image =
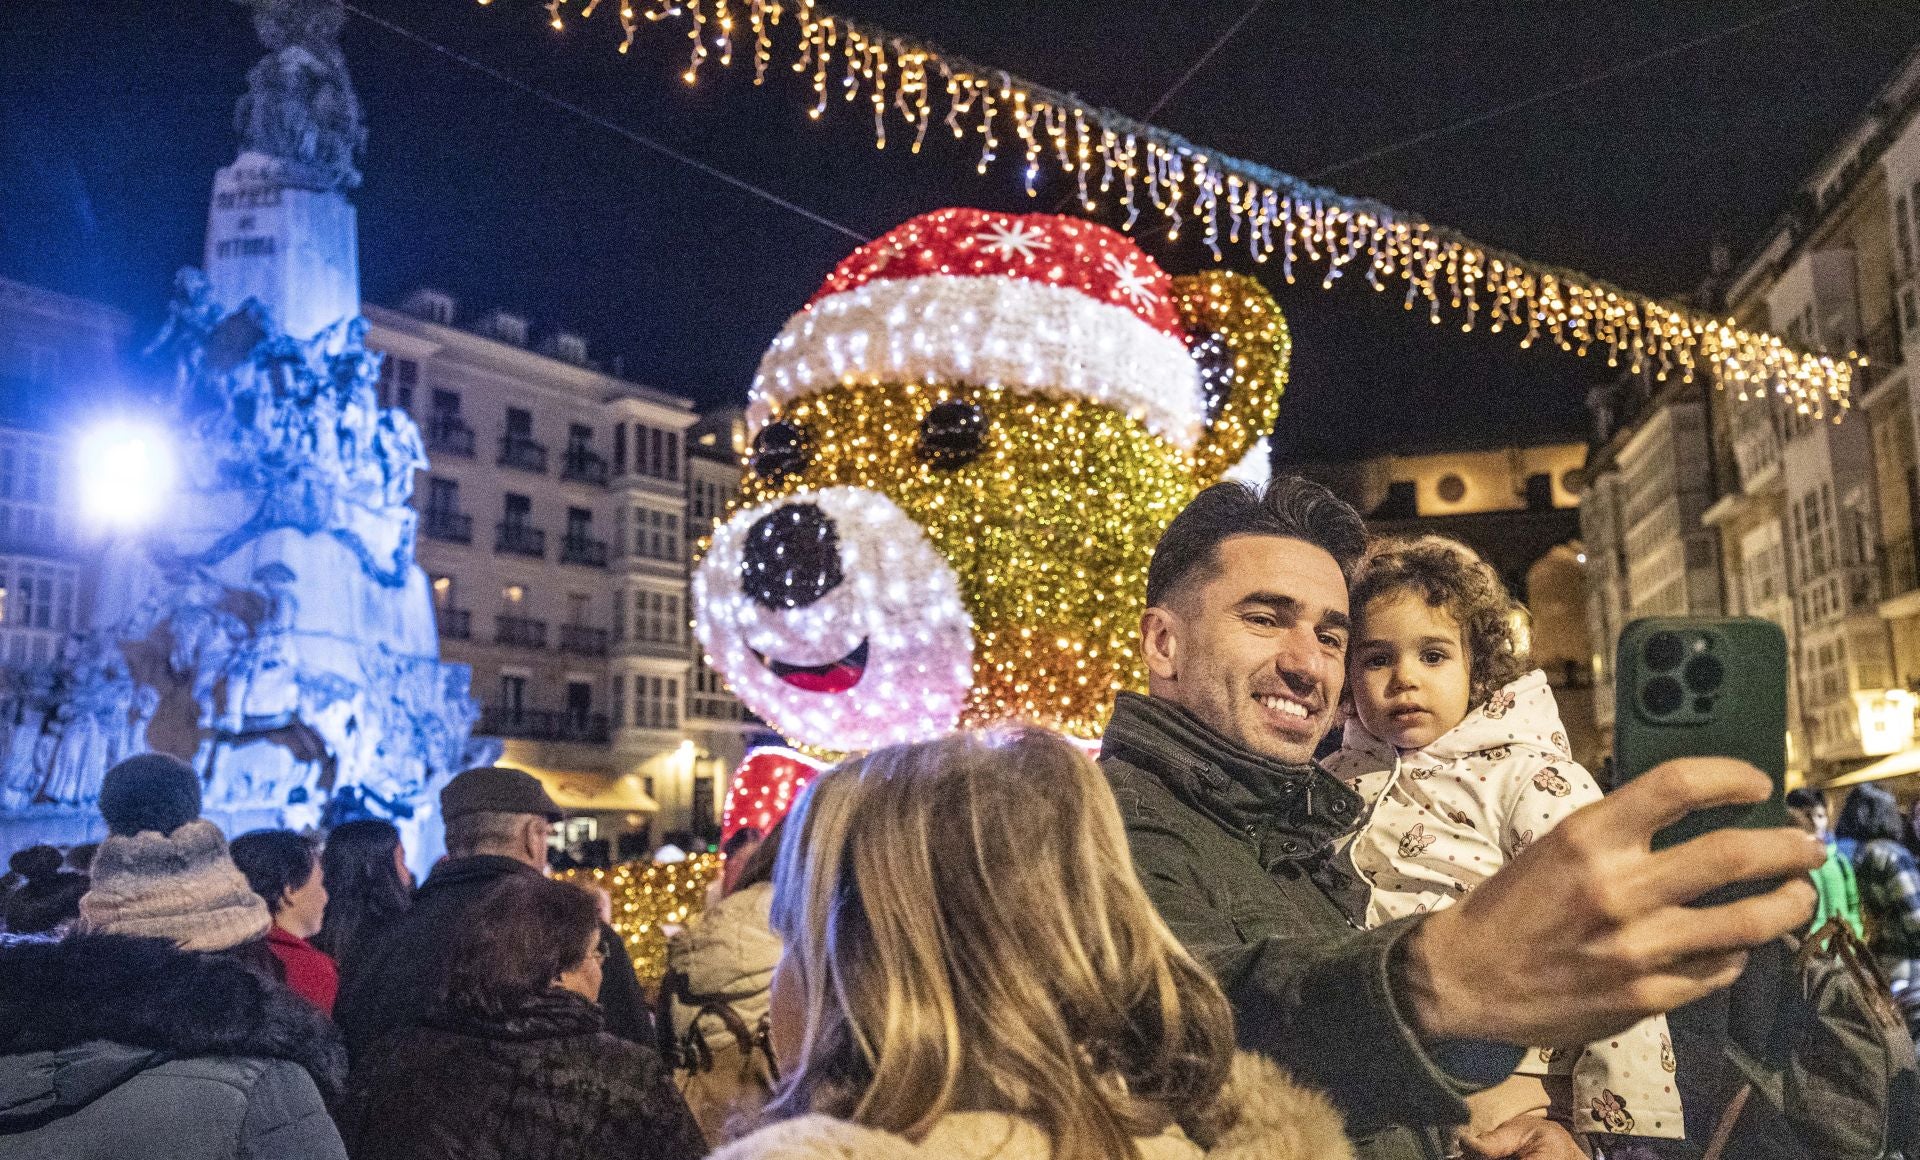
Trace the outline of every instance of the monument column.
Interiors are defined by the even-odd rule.
[[[206,235],[204,264],[213,301],[230,311],[252,297],[268,307],[284,333],[301,340],[359,312],[356,218],[346,194],[361,183],[356,163],[365,138],[359,108],[338,42],[345,12],[335,4],[296,0],[244,0],[252,9],[256,30],[269,53],[249,70],[247,91],[235,105],[235,128],[242,144],[238,158],[215,176]]]

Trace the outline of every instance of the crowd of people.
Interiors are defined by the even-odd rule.
[[[1013,725],[870,752],[820,774],[772,830],[730,840],[717,899],[669,946],[668,973],[650,1000],[593,892],[544,876],[555,804],[531,775],[492,766],[460,773],[440,795],[448,853],[416,887],[392,826],[357,820],[318,837],[275,830],[226,838],[200,814],[198,776],[178,759],[146,753],[109,771],[98,804],[109,834],[95,851],[17,853],[0,960],[0,1156],[445,1160],[629,1157],[669,1160],[1268,1158],[1878,1157],[1917,1153],[1912,1040],[1876,1038],[1873,1018],[1920,970],[1920,882],[1907,825],[1884,790],[1855,790],[1828,843],[1817,796],[1793,799],[1807,829],[1723,830],[1655,852],[1652,835],[1689,811],[1767,797],[1768,777],[1724,758],[1674,760],[1605,793],[1572,758],[1547,681],[1527,663],[1500,580],[1467,549],[1442,539],[1371,540],[1355,512],[1315,484],[1212,487],[1174,518],[1151,560],[1140,640],[1147,690],[1120,694],[1096,760],[1043,728]],[[1828,1059],[1806,1045],[1839,1043],[1845,1105]],[[1805,1007],[1791,1038],[1770,1030]]]

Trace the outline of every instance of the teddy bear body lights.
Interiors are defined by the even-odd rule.
[[[1221,477],[1273,424],[1290,346],[1285,321],[1268,293],[1250,278],[1220,271],[1173,279],[1118,231],[1075,218],[947,209],[913,219],[850,255],[765,354],[749,399],[749,470],[738,509],[717,529],[693,579],[697,634],[712,663],[748,707],[798,745],[856,751],[1010,719],[1040,722],[1085,739],[1099,736],[1116,690],[1145,686],[1136,640],[1150,552],[1168,521],[1199,489]]]

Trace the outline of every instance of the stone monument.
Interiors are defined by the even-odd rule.
[[[190,760],[203,776],[207,813],[232,833],[259,826],[305,827],[365,813],[390,818],[409,832],[408,849],[423,863],[436,855],[440,827],[431,824],[438,787],[457,770],[495,756],[468,736],[477,716],[466,667],[441,663],[429,587],[414,559],[416,518],[408,503],[425,451],[412,417],[379,401],[380,353],[365,350],[359,309],[355,215],[346,193],[357,186],[364,130],[338,42],[343,9],[328,0],[246,0],[268,55],[252,68],[234,117],[242,151],[214,180],[203,270],[181,270],[168,319],[148,354],[172,364],[171,405],[183,472],[179,493],[155,526],[113,544],[103,559],[91,628],[72,637],[57,665],[19,677],[0,699],[0,848],[98,837],[97,796],[104,771],[123,756],[152,747]]]

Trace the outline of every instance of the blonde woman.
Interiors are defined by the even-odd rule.
[[[997,1160],[1308,1160],[1352,1157],[1334,1108],[1257,1057],[1234,1054],[1231,1013],[1219,989],[1167,931],[1134,876],[1118,812],[1102,777],[1069,742],[1040,730],[1017,730],[889,748],[820,775],[790,818],[779,853],[772,918],[787,948],[773,982],[773,1032],[785,1079],[754,1132],[717,1153],[714,1160],[892,1160],[993,1157]]]

